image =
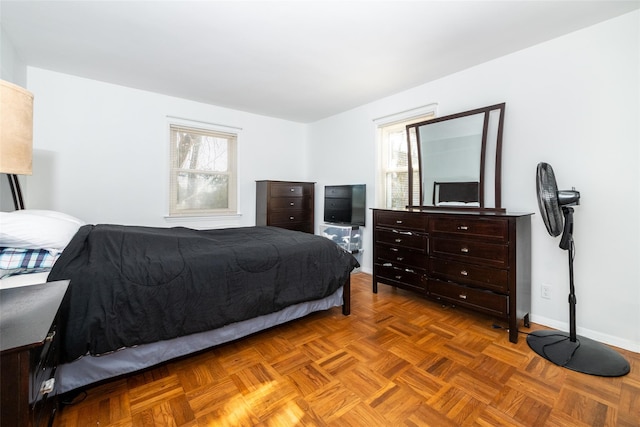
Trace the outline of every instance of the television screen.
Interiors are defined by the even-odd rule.
[[[324,221],[328,223],[356,225],[361,226],[365,226],[366,204],[366,184],[358,184],[356,185],[341,185],[325,186],[324,211]]]

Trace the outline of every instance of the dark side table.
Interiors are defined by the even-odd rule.
[[[60,306],[67,291],[69,280],[61,281],[0,290],[0,426],[38,426],[51,425],[57,408],[55,381],[55,372],[58,362],[60,336],[58,332],[57,316]]]

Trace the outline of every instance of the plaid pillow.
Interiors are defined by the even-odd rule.
[[[4,248],[0,248],[0,277],[4,277],[19,274],[49,271],[53,266],[59,255],[52,255],[48,250],[40,249],[30,249]]]

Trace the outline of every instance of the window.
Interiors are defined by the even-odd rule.
[[[172,124],[170,124],[170,212],[170,216],[193,215],[231,214],[237,213],[236,169],[237,134]]]
[[[417,123],[435,117],[435,104],[419,109],[386,118],[379,120],[386,122],[379,125],[380,169],[380,186],[383,194],[380,194],[384,203],[382,207],[390,209],[397,208],[405,208],[409,202],[408,149],[406,126],[410,124]],[[419,199],[419,185],[413,185],[414,191],[412,197],[415,205]],[[413,179],[416,183],[419,179],[418,164],[413,164]],[[418,153],[412,153],[412,159],[418,159]]]

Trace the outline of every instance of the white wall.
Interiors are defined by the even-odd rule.
[[[506,101],[503,159],[503,206],[512,211],[536,213],[532,218],[533,321],[568,331],[568,268],[567,253],[558,248],[559,240],[548,235],[538,212],[535,187],[535,170],[538,162],[545,161],[553,166],[560,190],[575,186],[582,194],[581,204],[575,211],[577,314],[578,333],[635,351],[640,351],[640,215],[639,140],[640,103],[639,33],[640,11],[632,13],[510,55],[335,116],[309,126],[310,152],[309,175],[317,179],[319,191],[325,184],[365,182],[367,186],[369,207],[382,206],[375,198],[377,154],[374,119],[436,102],[439,116]],[[372,271],[371,227],[365,228],[363,271]],[[552,285],[552,299],[540,298],[541,284]]]
[[[26,207],[60,210],[94,223],[142,224],[152,226],[178,225],[199,228],[214,228],[226,226],[255,225],[255,179],[307,180],[308,174],[306,165],[307,151],[305,125],[237,111],[29,67],[28,72],[28,87],[34,94],[34,147],[33,176],[27,178]],[[168,115],[241,128],[238,139],[239,185],[239,207],[242,216],[216,219],[167,220],[165,216],[168,212]]]
[[[27,207],[63,210],[91,222],[157,225],[184,225],[198,228],[254,224],[256,179],[316,180],[316,226],[321,222],[323,185],[350,183],[367,183],[367,206],[376,207],[375,186],[377,169],[376,131],[373,119],[437,102],[439,116],[506,101],[503,167],[503,205],[510,210],[533,212],[533,321],[567,330],[568,315],[568,274],[566,253],[557,247],[558,241],[547,234],[538,213],[535,190],[535,165],[542,160],[553,164],[560,188],[576,187],[582,194],[581,205],[576,208],[575,224],[578,333],[635,351],[640,351],[640,178],[638,174],[640,158],[639,12],[635,12],[504,57],[307,126],[65,75],[29,67],[27,88],[35,93],[34,140],[34,175],[27,179]],[[243,216],[219,221],[167,222],[164,217],[167,211],[167,157],[166,114],[240,127],[240,205]],[[372,271],[371,226],[365,228],[365,251],[361,259],[364,271]],[[552,285],[552,300],[540,299],[540,284]]]

